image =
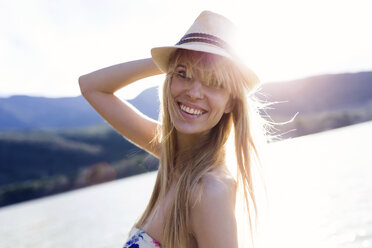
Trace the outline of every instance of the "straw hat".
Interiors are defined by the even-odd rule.
[[[179,42],[173,46],[157,47],[151,49],[151,53],[154,63],[166,74],[168,70],[168,64],[170,55],[177,49],[184,49],[205,52],[223,56],[233,61],[247,77],[253,89],[258,85],[260,81],[256,74],[243,63],[238,57],[231,46],[233,40],[236,34],[236,27],[232,22],[222,15],[209,11],[203,11],[196,19],[185,35],[181,38]]]

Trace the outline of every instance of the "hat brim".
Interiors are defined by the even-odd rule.
[[[239,59],[230,55],[229,53],[224,50],[217,47],[211,46],[207,46],[203,43],[199,44],[196,41],[192,44],[184,44],[172,46],[156,47],[151,49],[151,54],[154,62],[162,72],[167,73],[169,65],[169,59],[172,53],[173,52],[178,49],[183,49],[195,51],[205,52],[225,57],[231,60],[236,64],[246,77],[249,81],[250,86],[251,90],[255,89],[260,83],[258,76]]]
[[[218,55],[232,59],[232,56],[228,53],[221,49],[217,47],[210,46],[206,46],[202,42],[200,45],[197,41],[192,44],[184,44],[173,46],[160,47],[152,48],[151,50],[151,54],[154,61],[157,65],[163,72],[167,73],[168,69],[168,66],[169,58],[173,51],[177,50],[178,49],[183,49],[197,51],[210,53]]]

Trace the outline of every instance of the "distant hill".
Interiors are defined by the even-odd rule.
[[[14,96],[7,98],[0,98],[0,207],[53,194],[125,177],[157,169],[158,161],[126,140],[100,117],[82,96],[76,97],[52,98],[21,96]],[[296,115],[293,121],[283,125],[277,125],[275,134],[283,138],[294,137],[313,133],[366,121],[372,120],[372,71],[348,74],[322,75],[291,81],[265,84],[257,95],[262,101],[279,102],[266,111],[275,122],[286,122]],[[145,114],[157,120],[159,109],[158,88],[150,88],[141,93],[138,97],[129,102]]]
[[[329,126],[320,128],[315,127],[301,131],[301,125],[293,123],[291,128],[296,128],[297,132],[291,135],[297,136],[364,121],[371,120],[370,111],[372,107],[372,72],[361,72],[357,73],[331,74],[310,77],[296,80],[263,84],[262,89],[257,96],[262,100],[283,102],[274,105],[272,110],[267,111],[275,121],[283,121],[288,120],[299,112],[297,119],[315,117],[323,122],[324,115],[332,118],[336,118],[338,123],[334,123]],[[77,128],[105,124],[105,122],[82,96],[76,97],[53,98],[22,96],[14,96],[7,98],[0,98],[0,130],[39,129],[52,129]],[[158,119],[159,106],[158,89],[154,87],[146,90],[129,102],[145,114],[154,119]],[[351,110],[357,111],[350,116],[345,117],[345,113],[339,111],[347,111],[349,115]],[[349,121],[339,121],[345,118]]]
[[[6,98],[0,98],[0,130],[17,130],[22,129],[26,130],[41,129],[52,129],[75,128],[86,127],[94,125],[104,124],[105,120],[96,112],[82,96],[74,97],[52,98],[17,95]],[[159,102],[154,89],[144,91],[141,95],[129,102],[137,107],[142,112],[152,118],[157,118],[158,108]]]
[[[263,86],[262,93],[258,96],[262,99],[280,103],[273,105],[273,109],[266,110],[275,122],[288,122],[292,117],[296,116],[292,121],[283,125],[276,125],[277,131],[275,134],[279,135],[283,138],[295,137],[310,134],[341,127],[372,120],[372,72],[361,72],[357,73],[331,74],[315,76],[302,79],[284,82],[272,83]]]
[[[273,101],[286,101],[286,103],[279,104],[275,110],[277,115],[286,115],[298,112],[305,114],[329,111],[335,111],[345,109],[358,108],[366,106],[372,106],[372,72],[361,72],[357,73],[331,74],[315,76],[302,79],[283,82],[271,83],[263,85],[263,92],[267,95],[267,99]]]
[[[31,129],[54,128],[69,128],[87,126],[91,125],[102,124],[103,122],[102,118],[95,112],[92,109],[83,97],[74,97],[52,98],[41,97],[21,96],[12,96],[8,98],[0,98],[0,130],[19,129]]]
[[[158,166],[157,160],[125,139],[111,127],[102,125],[93,127],[59,130],[44,130],[0,131],[0,207],[19,202],[87,186],[150,171],[156,170]]]

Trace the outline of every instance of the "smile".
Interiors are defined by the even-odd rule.
[[[193,117],[197,117],[202,115],[206,113],[207,111],[200,109],[195,108],[193,107],[187,106],[181,103],[178,103],[179,106],[182,111],[180,112],[184,114],[184,115],[187,114],[186,118],[187,117],[190,117],[190,114]]]

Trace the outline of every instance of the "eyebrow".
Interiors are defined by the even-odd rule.
[[[187,68],[185,67],[187,66],[180,64],[179,65],[178,64],[176,68],[181,67],[185,69]]]

